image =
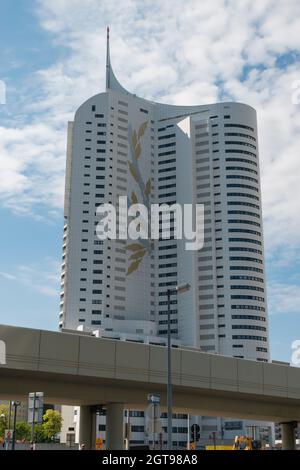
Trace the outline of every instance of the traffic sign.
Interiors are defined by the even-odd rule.
[[[44,392],[31,392],[30,394],[29,392],[28,403],[28,423],[31,424],[33,423],[38,424],[42,423],[43,419]]]
[[[195,423],[191,425],[191,435],[192,441],[196,442],[199,441],[200,437],[200,426],[197,424]]]
[[[163,432],[161,416],[161,408],[159,404],[155,403],[149,403],[148,407],[146,409],[145,414],[146,426],[145,426],[147,434],[159,434]]]
[[[156,394],[148,394],[147,400],[148,398],[148,403],[155,404],[159,404],[160,402],[160,395]]]

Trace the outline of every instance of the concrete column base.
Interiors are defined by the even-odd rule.
[[[282,448],[284,450],[295,450],[296,448],[296,441],[295,432],[296,424],[298,423],[292,422],[285,422],[281,424]]]
[[[124,449],[124,405],[121,403],[111,403],[106,406],[106,450],[120,450]]]
[[[93,449],[95,448],[96,434],[96,413],[92,406],[80,406],[79,429],[79,446],[84,444],[86,450]]]

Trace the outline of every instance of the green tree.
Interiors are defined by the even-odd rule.
[[[9,407],[8,405],[0,405],[0,437],[4,437],[5,431],[8,427],[8,423]]]
[[[48,441],[47,440],[47,439],[44,432],[42,424],[36,424],[34,428],[34,440],[39,443]]]
[[[55,410],[49,409],[48,409],[44,415],[43,418],[43,422],[42,427],[46,438],[50,440],[58,433],[61,431],[62,423],[62,418],[59,412]]]
[[[25,439],[26,440],[30,440],[31,434],[31,427],[28,423],[24,422],[18,422],[16,425],[16,438],[17,440],[21,440]]]

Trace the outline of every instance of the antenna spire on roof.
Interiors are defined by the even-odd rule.
[[[109,37],[109,33],[110,31],[108,26],[107,29],[107,35],[106,54],[106,89],[107,91],[110,87],[110,52]]]

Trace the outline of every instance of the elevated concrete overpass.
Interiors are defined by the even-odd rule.
[[[48,402],[81,406],[80,419],[80,440],[91,445],[94,440],[93,432],[94,428],[96,405],[105,405],[107,409],[107,448],[121,448],[123,444],[123,408],[142,409],[147,407],[147,393],[160,393],[162,406],[166,406],[167,355],[164,347],[137,343],[96,338],[76,332],[72,334],[0,325],[0,339],[6,344],[6,364],[0,365],[0,399],[27,399],[28,392],[43,391]],[[256,419],[282,423],[283,445],[287,448],[294,447],[294,424],[300,421],[300,369],[284,365],[258,362],[204,353],[193,349],[173,349],[172,353],[173,381],[173,401],[174,411],[202,415]]]

